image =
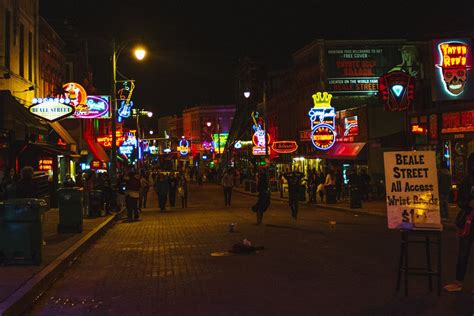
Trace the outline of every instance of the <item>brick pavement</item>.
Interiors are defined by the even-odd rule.
[[[109,218],[109,216],[97,218],[85,218],[83,224],[83,232],[79,234],[57,234],[57,225],[59,221],[59,214],[58,209],[51,209],[45,213],[43,227],[44,240],[46,244],[43,248],[43,259],[42,264],[38,266],[32,265],[8,265],[0,266],[0,304],[16,291],[20,287],[25,284],[52,262],[78,241]]]
[[[42,298],[28,314],[33,315],[304,315],[471,315],[474,308],[472,296],[468,292],[451,295],[443,294],[441,298],[427,292],[425,279],[415,279],[410,282],[410,297],[394,294],[399,245],[399,234],[387,230],[385,220],[377,217],[330,211],[302,206],[298,220],[291,219],[286,203],[274,200],[264,219],[265,226],[255,226],[255,215],[250,210],[250,206],[255,200],[248,195],[234,194],[232,207],[224,207],[221,189],[213,184],[199,188],[190,186],[190,208],[185,210],[178,208],[162,213],[153,208],[143,211],[141,222],[118,223],[87,251]],[[245,237],[262,246],[266,249],[255,255],[220,257],[211,257],[209,253],[226,250]],[[444,270],[448,280],[454,268],[454,234],[445,232]],[[228,225],[236,221],[238,233],[228,233]],[[473,287],[472,277],[474,270],[471,265],[468,286]],[[157,205],[152,193],[151,205]],[[416,262],[421,256],[412,255]],[[328,221],[336,221],[336,225],[330,225]]]

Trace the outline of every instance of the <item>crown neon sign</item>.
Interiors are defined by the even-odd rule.
[[[328,150],[335,144],[337,132],[336,134],[335,124],[336,112],[334,107],[331,107],[331,103],[332,95],[326,92],[317,92],[312,97],[315,105],[310,110],[308,114],[311,122],[311,141],[316,148],[322,150]]]

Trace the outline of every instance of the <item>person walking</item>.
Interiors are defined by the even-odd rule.
[[[140,178],[135,172],[131,171],[128,176],[126,184],[126,189],[127,193],[126,198],[126,204],[128,221],[139,220],[139,208],[138,204],[140,195],[139,196],[140,186]]]
[[[176,197],[178,181],[174,173],[170,173],[169,178],[168,176],[169,192],[169,199],[170,207],[173,208],[176,206]]]
[[[452,178],[446,161],[442,161],[440,168],[438,171],[438,186],[440,202],[440,211],[441,219],[445,221],[448,219],[448,214],[449,206],[448,202],[452,184]]]
[[[169,190],[169,183],[165,177],[162,173],[160,173],[156,182],[155,183],[155,190],[157,194],[159,207],[161,212],[164,212],[166,207],[167,198]]]
[[[268,208],[270,204],[270,197],[271,193],[269,187],[269,183],[268,178],[266,173],[263,169],[259,171],[257,179],[257,188],[258,196],[257,203],[253,206],[253,210],[256,212],[257,220],[257,225],[262,224],[263,220],[263,214]]]
[[[178,196],[180,199],[182,208],[187,208],[187,202],[188,190],[187,181],[185,175],[183,174],[184,175],[180,175],[178,181],[178,186],[177,188]]]
[[[234,185],[234,178],[232,174],[229,170],[226,170],[222,178],[222,184],[224,192],[225,207],[226,206],[230,206],[231,204],[231,199],[232,189]]]
[[[301,179],[303,178],[304,174],[300,172],[296,171],[286,173],[282,176],[287,180],[288,184],[289,198],[289,204],[291,211],[293,219],[297,219],[298,210],[299,206],[299,199],[300,187]]]
[[[456,220],[456,225],[459,229],[457,234],[459,238],[458,245],[458,254],[456,268],[456,280],[446,285],[444,289],[449,292],[455,292],[462,291],[463,287],[463,283],[467,269],[467,266],[474,237],[474,230],[472,226],[474,225],[474,215],[474,153],[471,153],[468,159],[468,175],[464,178],[459,187],[458,200],[458,204],[460,211]]]

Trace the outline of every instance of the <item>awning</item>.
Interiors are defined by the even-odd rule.
[[[41,143],[37,142],[39,143],[27,143],[27,147],[28,146],[52,155],[62,155],[66,156],[73,157],[74,153],[73,153],[58,146],[46,143]]]
[[[340,142],[335,144],[328,154],[332,159],[336,159],[353,160],[358,159],[360,155],[366,144],[367,143],[344,143]]]
[[[42,134],[46,134],[48,131],[48,127],[42,123],[31,114],[29,112],[26,107],[19,103],[11,94],[10,90],[2,90],[0,93],[0,116],[4,118],[0,121],[0,127],[4,129],[15,131],[23,130],[26,128],[27,131],[31,133]]]
[[[77,143],[66,129],[58,122],[52,122],[48,124],[54,129],[54,130],[61,138],[63,140],[68,144],[77,144]]]
[[[367,147],[365,142],[361,143],[356,143],[336,142],[332,148],[327,151],[319,151],[316,155],[317,158],[327,159],[350,160],[355,160],[366,159],[365,155],[366,151],[363,149]]]

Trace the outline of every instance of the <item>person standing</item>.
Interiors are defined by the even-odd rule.
[[[270,204],[270,197],[271,193],[269,187],[269,183],[267,175],[265,170],[260,170],[258,174],[257,181],[257,188],[258,196],[257,203],[253,207],[256,212],[257,220],[257,225],[262,224],[263,220],[263,214],[268,208]]]
[[[169,184],[167,180],[162,173],[160,173],[156,182],[155,183],[155,190],[157,194],[159,207],[161,212],[164,212],[165,210],[169,188]]]
[[[458,200],[458,205],[461,210],[459,215],[466,219],[463,223],[455,223],[458,227],[458,254],[456,268],[456,280],[446,285],[444,289],[449,292],[455,292],[462,291],[463,287],[463,283],[467,269],[467,266],[474,237],[474,228],[472,227],[474,224],[474,153],[471,153],[468,159],[468,175],[464,178],[459,187]],[[473,222],[469,227],[468,220]]]
[[[178,181],[174,173],[170,173],[168,180],[169,188],[169,199],[170,207],[173,208],[176,206],[176,196]]]
[[[146,208],[147,206],[147,197],[149,189],[150,183],[148,178],[145,172],[143,171],[142,171],[140,179],[140,192],[139,209]]]
[[[139,219],[139,208],[138,204],[140,195],[139,196],[140,186],[140,179],[138,175],[131,171],[128,176],[126,184],[126,189],[127,193],[126,200],[126,204],[128,220],[130,221]]]
[[[440,214],[442,220],[447,220],[448,216],[449,204],[448,205],[449,196],[451,189],[452,182],[452,178],[446,161],[442,161],[440,168],[438,171],[438,184],[440,203]]]
[[[329,170],[326,176],[324,184],[325,190],[326,199],[326,203],[334,203],[336,202],[335,189],[335,184],[336,184],[334,172],[333,170]]]
[[[188,190],[187,181],[185,176],[184,174],[180,176],[178,180],[178,190],[177,188],[178,196],[181,201],[182,208],[187,208],[187,202]]]
[[[370,177],[365,168],[361,170],[360,178],[361,182],[363,199],[366,201],[369,199],[369,195],[371,178]]]
[[[297,171],[294,171],[286,173],[282,176],[287,180],[288,184],[289,198],[289,204],[291,211],[293,219],[297,219],[298,210],[299,206],[299,196],[301,179],[304,177],[303,173]]]
[[[17,182],[16,187],[15,197],[18,198],[37,198],[37,187],[34,181],[33,182],[33,177],[34,171],[32,167],[28,166],[25,167],[20,171],[21,179]]]
[[[234,185],[234,178],[232,174],[229,170],[226,170],[222,178],[222,184],[224,192],[225,207],[226,206],[230,206],[231,204],[231,199],[232,189]]]
[[[338,168],[335,173],[335,182],[336,196],[336,200],[339,201],[341,200],[342,191],[343,187],[344,177],[343,179],[342,169]]]

